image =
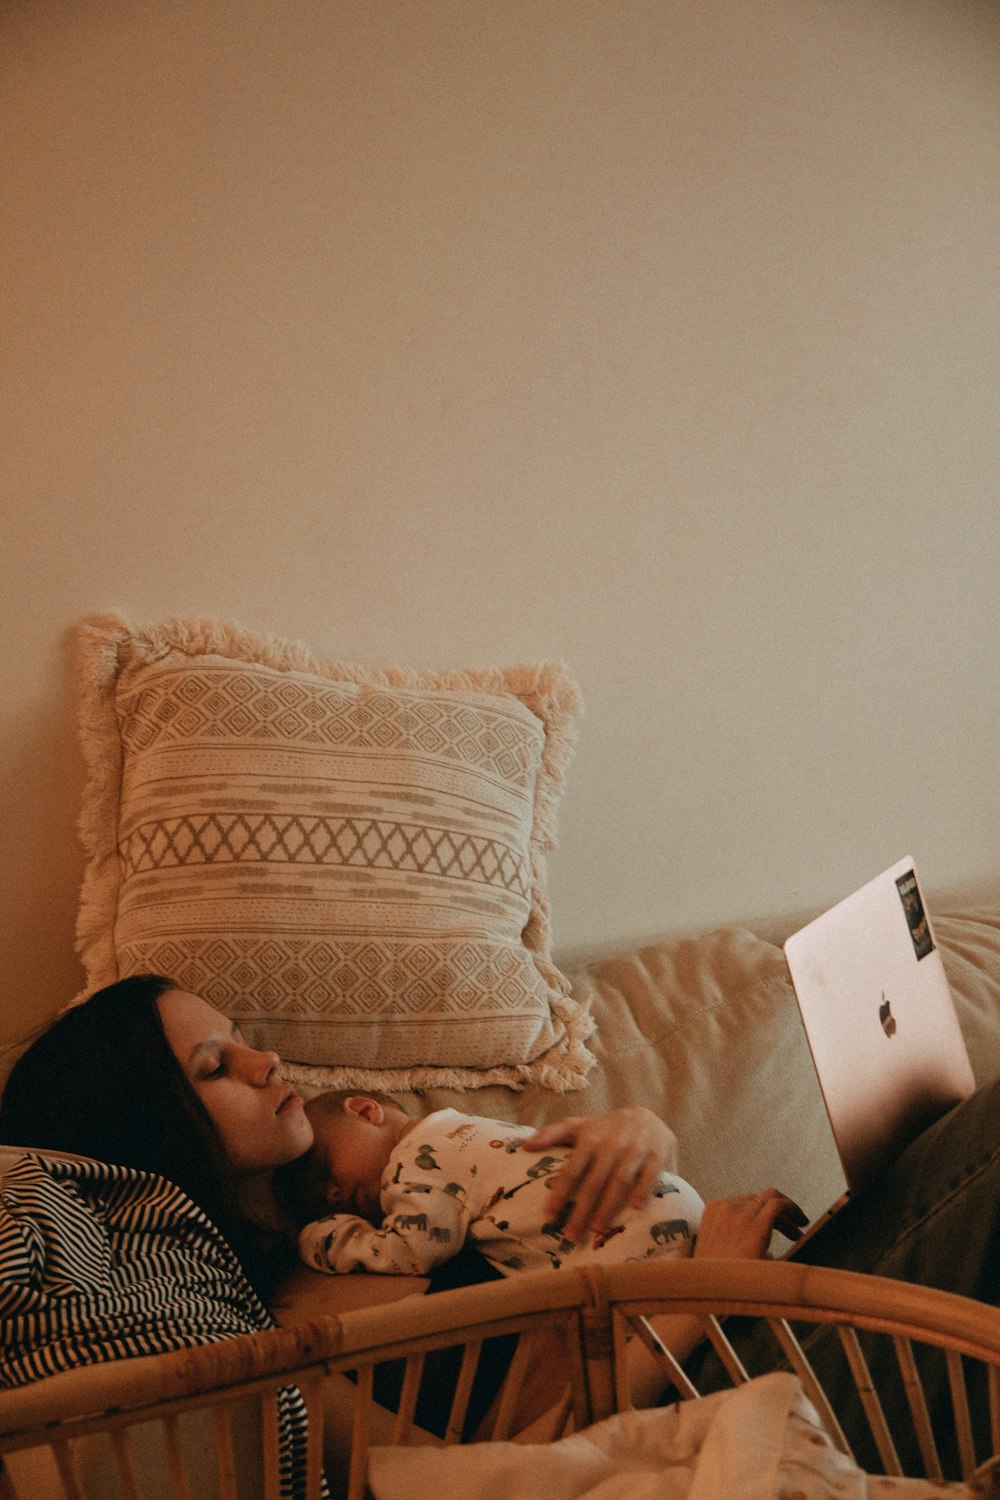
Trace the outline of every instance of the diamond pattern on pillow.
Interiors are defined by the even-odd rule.
[[[79,945],[90,991],[131,972],[164,972],[238,1021],[250,1041],[279,1051],[296,1080],[322,1085],[397,1088],[537,1083],[559,1090],[582,1086],[593,1059],[585,1046],[590,1020],[551,961],[545,868],[580,706],[575,685],[560,665],[427,673],[318,662],[304,647],[210,620],[137,628],[115,615],[86,620],[79,630],[81,728],[90,776],[81,826],[88,859],[81,902]]]

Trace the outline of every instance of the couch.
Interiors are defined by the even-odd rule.
[[[630,1104],[645,1104],[666,1120],[677,1140],[676,1168],[708,1199],[777,1185],[814,1217],[841,1193],[844,1181],[781,947],[784,938],[817,913],[807,912],[746,925],[730,925],[689,937],[671,938],[594,959],[568,970],[574,996],[589,1006],[596,1028],[588,1043],[598,1059],[585,1089],[562,1094],[530,1085],[519,1092],[495,1087],[468,1093],[438,1087],[399,1096],[411,1114],[453,1107],[501,1119],[541,1124],[567,1114],[599,1112]],[[985,884],[973,891],[930,900],[935,932],[978,1084],[1000,1075],[1000,886]],[[357,1276],[332,1280],[302,1267],[282,1293],[275,1311],[282,1322],[318,1310],[336,1311],[405,1290],[388,1278]]]

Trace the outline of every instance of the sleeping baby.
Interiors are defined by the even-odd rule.
[[[457,1253],[468,1239],[503,1274],[591,1262],[689,1255],[704,1205],[697,1192],[680,1177],[662,1172],[646,1209],[625,1209],[608,1230],[570,1242],[562,1233],[573,1207],[567,1203],[554,1221],[549,1214],[548,1182],[564,1164],[568,1152],[528,1152],[522,1145],[532,1129],[443,1109],[416,1121],[385,1095],[343,1091],[320,1094],[305,1105],[315,1133],[311,1151],[280,1170],[279,1191],[300,1222],[306,1220],[299,1237],[300,1254],[307,1265],[330,1274],[357,1271],[422,1275]]]

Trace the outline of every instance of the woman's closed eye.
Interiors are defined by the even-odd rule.
[[[201,1049],[202,1057],[199,1078],[203,1080],[216,1079],[225,1076],[229,1069],[229,1056],[233,1049],[247,1049],[247,1044],[238,1026],[232,1022],[228,1036],[215,1044],[216,1050],[212,1050],[212,1044],[207,1044]]]
[[[229,1050],[226,1046],[214,1051],[207,1049],[203,1052],[200,1061],[197,1075],[200,1081],[211,1080],[224,1077],[229,1070]]]

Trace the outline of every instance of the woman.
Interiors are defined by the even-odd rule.
[[[273,1193],[273,1170],[307,1151],[313,1136],[299,1094],[282,1077],[278,1055],[248,1046],[235,1026],[199,996],[180,990],[165,976],[142,975],[119,981],[63,1014],[21,1057],[10,1074],[0,1107],[0,1139],[5,1143],[69,1152],[161,1174],[178,1185],[216,1222],[240,1257],[254,1286],[266,1295],[289,1261],[293,1230]],[[594,1117],[573,1117],[544,1128],[529,1144],[540,1150],[564,1143],[574,1147],[565,1174],[552,1182],[556,1208],[572,1198],[575,1206],[565,1229],[570,1238],[588,1227],[606,1228],[627,1201],[644,1203],[669,1150],[670,1133],[650,1111],[637,1107]],[[709,1206],[699,1242],[703,1253],[763,1256],[776,1221],[793,1230],[796,1209],[774,1189]]]
[[[241,1259],[253,1284],[265,1297],[292,1258],[290,1229],[273,1192],[273,1170],[308,1149],[312,1134],[298,1095],[281,1076],[279,1058],[246,1045],[237,1028],[197,995],[178,990],[166,977],[139,976],[111,986],[59,1018],[24,1054],[11,1073],[0,1107],[0,1142],[72,1152],[163,1175],[181,1187],[215,1222]],[[803,1257],[817,1263],[885,1274],[996,1302],[996,1267],[1000,1262],[1000,1082],[979,1092],[923,1134],[879,1182],[808,1243]],[[566,1232],[608,1226],[625,1201],[643,1202],[669,1148],[669,1132],[648,1110],[627,1110],[589,1119],[576,1117],[544,1127],[529,1143],[537,1150],[566,1143],[574,1147],[564,1175],[553,1184],[557,1199],[576,1202]],[[802,1215],[774,1188],[706,1205],[694,1253],[719,1258],[765,1256],[775,1226],[793,1236]]]
[[[273,1192],[274,1170],[308,1150],[313,1134],[297,1091],[283,1079],[277,1055],[248,1046],[235,1026],[199,996],[180,990],[166,977],[145,975],[120,981],[67,1011],[33,1043],[13,1068],[0,1104],[0,1142],[69,1153],[161,1175],[178,1186],[212,1219],[241,1260],[251,1285],[265,1301],[294,1258],[295,1226],[287,1220]],[[558,1201],[575,1200],[567,1233],[608,1226],[626,1201],[645,1202],[673,1141],[668,1129],[648,1110],[632,1109],[592,1118],[573,1117],[538,1133],[539,1150],[561,1143],[574,1147],[564,1175],[553,1184]],[[764,1255],[773,1224],[792,1209],[774,1193],[737,1200],[717,1219],[710,1205],[699,1243],[706,1253]],[[326,1384],[327,1470],[335,1482],[338,1461],[350,1450],[351,1390],[332,1377]],[[511,1353],[498,1348],[474,1397],[473,1411],[484,1412]],[[438,1288],[483,1274],[453,1261],[443,1268]],[[433,1383],[446,1410],[450,1380],[444,1370]],[[417,1414],[425,1425],[437,1427],[441,1414],[432,1407]]]

